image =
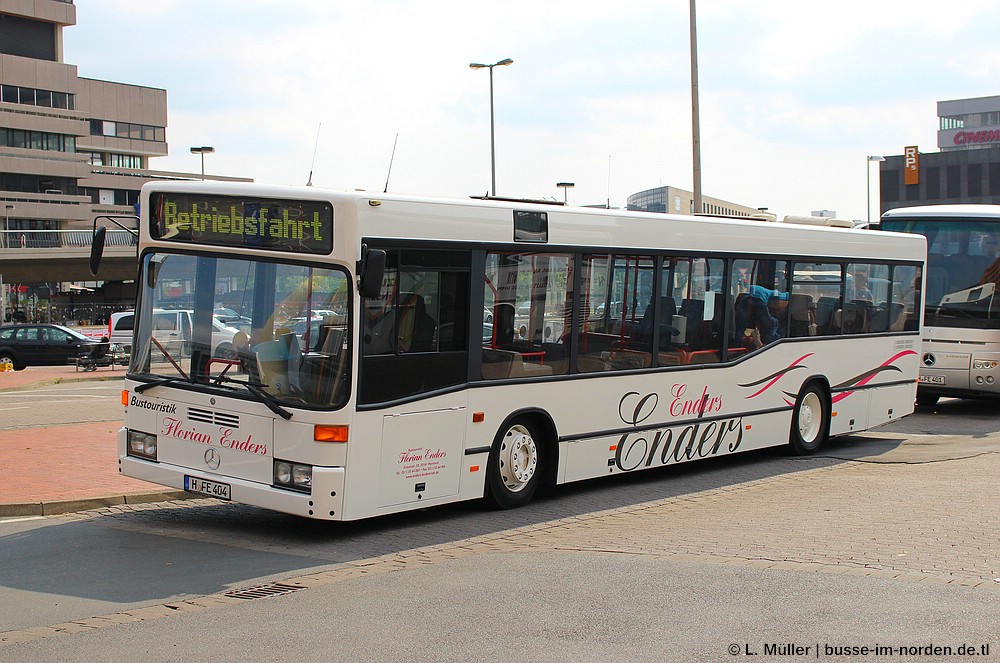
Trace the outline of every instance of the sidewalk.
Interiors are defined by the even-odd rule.
[[[110,505],[183,499],[189,494],[119,475],[117,456],[117,431],[122,423],[115,421],[0,430],[0,467],[7,469],[7,478],[0,483],[0,517],[39,516],[78,511]],[[68,382],[124,379],[125,371],[121,366],[115,369],[103,368],[93,372],[77,371],[74,366],[30,367],[21,371],[0,372],[0,393]]]

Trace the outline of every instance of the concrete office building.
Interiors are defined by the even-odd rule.
[[[684,214],[694,214],[694,194],[676,187],[664,186],[638,192],[627,197],[627,210],[665,213]],[[703,214],[743,217],[759,217],[765,213],[766,208],[754,208],[709,197],[702,196]]]
[[[919,146],[904,147],[903,154],[885,157],[879,168],[880,212],[897,207],[957,203],[1000,203],[1000,96],[938,101],[937,106],[938,121],[937,144],[938,152],[920,152]]]
[[[70,269],[69,255],[89,246],[89,231],[96,215],[133,215],[142,183],[154,179],[200,179],[201,175],[150,170],[151,159],[167,155],[167,94],[166,90],[79,77],[76,65],[64,63],[63,29],[76,24],[76,8],[71,0],[0,0],[0,220],[4,223],[0,244],[0,277],[6,283],[38,283],[30,274],[44,274],[47,291],[67,289],[69,282],[87,280],[87,276]],[[106,297],[123,302],[133,299],[133,289],[120,288]]]

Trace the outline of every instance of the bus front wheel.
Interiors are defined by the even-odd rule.
[[[813,453],[821,447],[827,437],[829,426],[829,402],[823,389],[815,383],[810,383],[802,390],[797,399],[793,412],[789,441],[792,451],[798,455],[808,455]]]
[[[534,426],[524,419],[516,419],[501,428],[492,446],[487,467],[487,497],[494,506],[503,509],[516,508],[528,503],[536,491],[541,480],[542,445]]]

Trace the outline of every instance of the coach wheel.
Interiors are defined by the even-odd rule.
[[[13,370],[22,370],[24,366],[20,366],[17,360],[14,355],[8,352],[0,352],[0,366],[8,364],[12,365]]]
[[[922,406],[928,406],[928,407],[936,405],[940,397],[939,395],[924,393],[918,390],[916,397],[916,404]]]
[[[827,435],[829,413],[828,402],[822,389],[814,383],[807,386],[799,395],[793,413],[789,443],[792,450],[799,455],[807,455],[813,453],[821,447]]]
[[[541,458],[540,440],[533,428],[527,421],[521,419],[513,421],[501,429],[491,449],[487,470],[488,497],[495,506],[504,509],[519,507],[529,502],[537,488],[541,478],[540,466]]]

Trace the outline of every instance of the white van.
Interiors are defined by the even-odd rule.
[[[110,316],[107,336],[111,344],[117,344],[127,353],[131,353],[131,346],[133,338],[134,318],[134,311],[122,311],[113,313]]]
[[[183,310],[153,309],[153,335],[163,348],[172,354],[184,357],[191,352],[189,346],[193,327],[193,310]],[[134,320],[134,311],[112,313],[109,323],[109,339],[111,343],[118,343],[130,353],[133,338]],[[239,329],[226,325],[216,317],[213,320],[212,347],[212,356],[225,357],[235,356],[233,340]]]

